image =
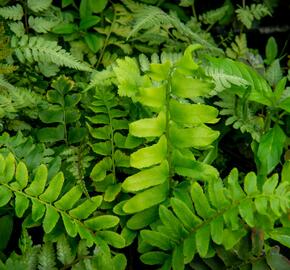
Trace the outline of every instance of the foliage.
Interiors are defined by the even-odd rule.
[[[186,0],[176,1],[141,0],[137,1],[79,0],[32,0],[22,1],[2,0],[0,6],[0,269],[100,269],[104,270],[125,269],[256,269],[289,269],[290,149],[290,108],[289,66],[277,27],[270,27],[267,43],[256,34],[267,19],[271,21],[285,5],[282,1],[274,0],[238,2],[229,0],[223,2]],[[253,32],[258,43],[253,42]]]

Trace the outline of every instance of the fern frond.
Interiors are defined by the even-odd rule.
[[[238,76],[228,74],[223,71],[216,68],[208,67],[205,68],[207,75],[213,78],[215,85],[214,92],[209,93],[212,95],[221,92],[228,88],[230,88],[232,84],[237,85],[235,86],[245,87],[249,86],[249,83],[244,79]]]
[[[271,88],[265,79],[252,68],[249,66],[241,62],[231,60],[231,59],[222,59],[209,58],[209,66],[207,69],[207,73],[211,75],[216,85],[217,90],[225,89],[230,87],[229,82],[234,84],[239,87],[235,89],[240,97],[241,96],[245,95],[245,91],[250,91],[249,100],[250,100],[270,106],[272,106],[273,100],[273,93]],[[249,89],[246,88],[248,84]]]
[[[38,33],[46,33],[49,31],[59,23],[59,20],[54,19],[56,18],[42,17],[37,17],[29,16],[28,21],[30,28],[31,28]]]
[[[155,27],[162,24],[165,25],[171,25],[171,17],[159,8],[155,6],[151,6],[143,5],[139,8],[134,10],[134,14],[135,20],[133,29],[132,29],[127,38],[128,40],[131,36],[135,36],[140,30],[145,29],[149,29],[153,27],[154,26]]]
[[[92,88],[99,87],[107,87],[112,85],[116,79],[116,77],[111,66],[110,66],[105,69],[101,71],[97,71],[93,73],[92,74],[89,85],[88,86],[86,89],[86,91]]]
[[[73,262],[75,257],[72,252],[71,248],[68,242],[67,237],[64,236],[66,235],[63,235],[57,239],[57,257],[60,262],[64,265],[68,265],[72,263]]]
[[[43,62],[41,63],[49,62],[53,63],[59,66],[64,66],[84,71],[90,71],[92,70],[88,65],[77,60],[71,55],[63,49],[54,41],[47,40],[41,37],[29,37],[25,35],[20,40],[14,36],[11,40],[11,45],[13,49],[14,47],[14,52],[20,61],[24,63],[25,61],[32,62],[36,61],[37,62]]]
[[[27,2],[28,8],[35,12],[40,12],[44,11],[49,8],[52,3],[52,0],[28,0]]]
[[[273,230],[274,222],[280,218],[285,213],[289,212],[290,202],[289,198],[290,192],[290,187],[288,182],[278,184],[278,176],[274,175],[266,181],[260,190],[257,186],[257,176],[252,172],[247,174],[243,182],[245,186],[241,187],[239,183],[238,171],[234,168],[228,177],[226,186],[225,187],[221,179],[210,181],[206,187],[201,186],[198,182],[193,182],[182,195],[176,196],[170,199],[170,209],[162,205],[159,208],[159,215],[160,219],[157,226],[152,226],[152,230],[142,230],[140,234],[139,249],[143,255],[141,255],[141,261],[146,264],[158,264],[169,269],[184,269],[185,265],[191,263],[196,253],[202,258],[206,258],[214,256],[212,246],[222,246],[229,253],[243,237],[250,234],[252,228],[260,228],[265,221],[269,222],[269,227],[263,227],[264,233],[269,233]],[[158,254],[161,256],[154,262],[153,258]],[[145,244],[147,248],[142,249]]]
[[[25,30],[23,22],[19,21],[17,22],[13,22],[9,23],[9,27],[12,32],[18,37],[23,37],[21,36],[25,35]]]
[[[247,54],[249,51],[247,44],[247,39],[245,34],[243,33],[241,34],[236,36],[235,38],[235,42],[233,42],[231,43],[231,47],[227,47],[226,52],[227,57],[234,59],[242,58],[246,58]]]
[[[238,20],[242,22],[248,29],[251,28],[252,24],[252,23],[254,19],[259,20],[264,17],[271,14],[268,8],[265,4],[253,4],[250,6],[241,7],[237,9],[236,10]]]
[[[252,102],[251,105],[245,97],[241,99],[232,94],[228,92],[224,92],[219,94],[221,100],[213,103],[221,107],[220,114],[228,117],[225,123],[227,125],[232,125],[236,129],[240,129],[242,133],[246,132],[250,133],[253,139],[259,142],[264,129],[264,121],[262,117],[255,115],[259,108],[259,106],[255,106]]]
[[[42,247],[38,257],[39,262],[38,269],[41,270],[57,270],[56,265],[56,257],[54,249],[51,243],[47,242],[49,243],[45,243]]]
[[[83,191],[87,198],[91,198],[86,187],[86,184],[84,180],[87,168],[89,168],[91,164],[91,162],[94,158],[91,156],[89,154],[88,148],[85,148],[82,144],[79,146],[71,146],[60,153],[60,155],[64,161],[64,167],[65,165],[67,171],[72,174],[72,175],[76,181],[81,187]]]
[[[4,64],[0,63],[0,74],[7,74],[11,73],[17,69],[17,67],[9,64]]]
[[[2,7],[0,9],[0,16],[4,17],[3,18],[16,21],[21,20],[24,14],[22,6],[19,4],[14,5],[16,6],[12,6]]]
[[[97,154],[102,156],[102,159],[96,163],[91,172],[90,176],[94,182],[95,189],[99,192],[105,192],[104,200],[109,202],[113,201],[121,190],[121,186],[118,181],[117,170],[121,169],[125,167],[129,167],[129,157],[120,148],[126,148],[125,143],[126,137],[123,133],[128,131],[128,120],[126,119],[128,112],[120,104],[116,96],[110,90],[110,88],[101,88],[97,88],[94,96],[94,100],[89,108],[96,114],[91,117],[87,117],[88,120],[87,125],[89,131],[91,135],[96,141],[90,145],[93,151]]]
[[[9,83],[4,77],[0,75],[0,88],[10,90],[12,91],[16,89],[16,87]]]
[[[213,10],[207,11],[207,12],[200,15],[199,18],[203,23],[212,25],[213,24],[214,24],[223,18],[229,9],[229,5],[225,5],[221,7]]]
[[[115,227],[119,224],[119,218],[112,215],[100,215],[95,211],[101,204],[103,199],[100,195],[89,198],[82,198],[82,191],[80,185],[71,185],[70,189],[63,189],[65,179],[62,172],[56,173],[47,185],[48,175],[48,168],[43,164],[35,168],[34,177],[30,176],[26,166],[23,161],[16,162],[13,155],[10,153],[4,158],[0,153],[1,166],[0,179],[0,193],[2,200],[0,206],[5,206],[12,200],[14,201],[16,216],[23,217],[26,211],[30,210],[32,220],[37,223],[41,222],[45,233],[48,234],[56,227],[59,219],[62,219],[63,227],[69,236],[74,237],[78,235],[87,240],[92,244],[100,245],[100,237],[106,246],[106,250],[110,253],[108,244],[118,248],[124,247],[125,241],[122,236],[108,229]],[[50,246],[43,246],[40,262],[40,268],[45,269],[53,269],[54,265],[53,261],[54,253]],[[98,238],[94,233],[98,232]],[[101,251],[104,247],[100,246]]]

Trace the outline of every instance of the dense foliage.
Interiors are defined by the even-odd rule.
[[[194,269],[286,270],[290,268],[290,104],[290,75],[285,40],[268,35],[265,43],[256,49],[249,48],[251,31],[261,28],[264,20],[274,17],[280,5],[289,7],[283,0],[243,1],[146,0],[138,1],[78,0],[0,0],[0,244],[0,270],[50,270],[54,269],[93,270],[152,269],[173,270]]]

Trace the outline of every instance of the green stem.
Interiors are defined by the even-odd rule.
[[[169,186],[171,186],[173,181],[172,181],[174,173],[172,163],[172,152],[173,148],[170,139],[170,108],[171,90],[172,86],[171,85],[171,80],[174,69],[170,71],[167,81],[166,90],[166,102],[165,106],[166,114],[166,122],[165,133],[167,141],[167,158],[169,169]]]
[[[111,152],[112,165],[113,183],[116,183],[116,171],[115,156],[115,152],[114,137],[114,133],[115,131],[113,127],[113,120],[110,109],[105,100],[104,99],[104,103],[106,107],[107,113],[109,118],[110,134]]]

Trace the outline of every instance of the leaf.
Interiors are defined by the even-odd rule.
[[[166,80],[168,79],[171,67],[171,65],[169,61],[165,61],[167,62],[161,64],[157,63],[151,63],[150,66],[150,77],[155,80],[158,81]]]
[[[241,229],[233,231],[229,230],[230,229],[225,229],[223,233],[223,244],[226,250],[230,250],[231,249],[240,241],[242,237],[246,235],[247,231],[245,229]]]
[[[224,221],[222,216],[220,216],[212,220],[212,222],[210,222],[211,235],[212,239],[216,244],[220,245],[223,241],[223,237]]]
[[[6,205],[10,200],[13,194],[12,193],[8,188],[2,185],[0,187],[0,207],[2,207]]]
[[[167,187],[165,184],[161,184],[152,188],[150,188],[142,192],[141,192],[134,196],[125,203],[122,209],[126,213],[131,214],[139,212],[158,204],[165,200],[168,192]]]
[[[231,194],[231,198],[232,196],[233,200],[240,200],[244,198],[245,196],[245,194],[243,190],[239,184],[238,181],[239,174],[238,176],[238,171],[235,167],[230,173],[228,177],[228,184]]]
[[[262,191],[263,189],[263,194],[269,195],[273,194],[275,189],[278,184],[278,174],[274,174],[268,179],[267,179],[263,186]]]
[[[112,150],[111,149],[112,145],[111,147],[111,142],[109,141],[104,141],[106,142],[102,142],[96,143],[92,145],[91,146],[93,151],[97,154],[106,156],[110,155]]]
[[[101,19],[99,16],[89,16],[81,19],[79,29],[82,30],[86,30],[97,24]]]
[[[142,87],[139,89],[140,93],[140,97],[138,97],[138,101],[144,105],[158,109],[160,109],[165,105],[166,99],[166,89],[164,85],[160,85],[162,86],[154,87]]]
[[[86,200],[75,208],[69,211],[69,214],[73,217],[79,219],[85,219],[87,218],[101,205],[102,201],[102,196],[98,195]]]
[[[10,152],[6,158],[6,164],[5,168],[4,179],[1,181],[4,183],[9,183],[13,178],[15,171],[15,159],[14,157]]]
[[[97,231],[98,230],[102,230],[114,227],[119,223],[119,218],[115,216],[111,215],[101,215],[103,216],[98,216],[84,221],[84,224],[90,228]]]
[[[63,210],[70,210],[80,198],[82,194],[82,190],[80,186],[78,185],[72,188],[57,201],[55,202],[55,206],[60,209]]]
[[[158,211],[157,207],[151,207],[135,214],[127,221],[127,227],[132,230],[139,230],[149,225],[155,221],[158,217]]]
[[[133,136],[140,137],[155,137],[160,136],[164,133],[166,125],[166,117],[164,112],[160,112],[158,116],[155,118],[142,119],[137,121],[132,122],[129,126],[129,131]]]
[[[59,220],[59,214],[55,209],[53,206],[47,205],[46,206],[46,211],[45,216],[43,222],[43,226],[45,233],[49,233],[53,230],[56,225],[58,220]]]
[[[32,11],[37,12],[43,11],[47,9],[51,5],[52,1],[53,0],[40,0],[42,1],[34,0],[28,0],[27,3],[28,6]]]
[[[195,235],[196,234],[192,233],[184,240],[183,247],[184,259],[184,263],[190,263],[193,259],[196,252],[196,246]]]
[[[199,216],[200,216],[205,219],[208,218],[209,218],[214,214],[214,210],[211,207],[208,200],[205,195],[202,188],[199,184],[198,182],[193,182],[191,185],[190,194],[191,192],[191,197],[194,203],[194,206]]]
[[[271,64],[275,59],[277,57],[278,51],[278,47],[275,38],[271,36],[268,40],[266,46],[266,62],[267,64]]]
[[[170,239],[165,235],[159,232],[148,230],[142,230],[140,233],[141,236],[144,241],[153,246],[156,247],[160,248],[162,250],[169,250],[173,247],[172,246]]]
[[[48,174],[48,171],[46,166],[42,164],[36,170],[34,179],[28,188],[25,189],[25,192],[30,195],[33,196],[38,196],[42,193],[43,193],[46,183]]]
[[[272,247],[268,253],[266,254],[266,258],[267,262],[271,269],[272,270],[288,270],[290,266],[290,261],[285,257],[281,254],[279,252],[279,247]]]
[[[156,251],[150,251],[145,253],[140,256],[140,259],[144,264],[149,265],[163,264],[166,259],[168,258],[168,254],[164,253],[166,252]]]
[[[28,209],[29,205],[29,199],[23,195],[19,193],[15,193],[15,212],[17,217],[21,218],[24,214],[27,209]]]
[[[74,237],[77,235],[77,229],[76,225],[72,219],[65,213],[61,213],[62,218],[64,225],[66,231],[69,236]]]
[[[31,199],[32,203],[32,219],[35,221],[37,221],[42,218],[45,212],[45,205],[40,202],[39,200],[35,199]]]
[[[93,53],[97,53],[102,47],[104,42],[103,41],[103,37],[98,34],[86,33],[86,36],[85,34],[84,39],[86,43],[90,49]]]
[[[250,227],[254,227],[255,225],[254,215],[254,211],[251,199],[247,199],[243,201],[242,201],[239,206],[239,212],[242,217]]]
[[[196,216],[194,214],[183,201],[180,200],[175,198],[171,198],[170,202],[174,212],[182,223],[183,223],[188,230],[192,230],[193,228],[199,224],[200,224],[201,220]]]
[[[186,72],[186,75],[189,71],[189,74],[194,70],[198,69],[199,66],[195,62],[192,56],[193,51],[197,50],[202,48],[202,45],[198,44],[192,44],[188,46],[185,51],[184,54],[176,64],[179,69],[179,71],[184,72],[182,73]]]
[[[279,227],[281,228],[276,228],[272,231],[270,233],[270,237],[275,240],[287,247],[290,248],[290,228],[284,227]]]
[[[238,93],[241,97],[245,95],[246,91],[250,91],[248,99],[268,106],[273,106],[273,92],[270,86],[265,79],[252,68],[249,66],[243,63],[229,59],[223,59],[209,58],[210,66],[214,68],[218,72],[213,72],[212,76],[216,84],[221,85],[219,92],[231,87],[231,83],[224,87],[220,80],[220,75],[227,76],[234,76],[235,79],[238,79],[237,83],[238,89]],[[250,86],[250,89],[247,87],[244,86]]]
[[[219,137],[219,132],[213,130],[205,125],[202,124],[192,128],[179,128],[175,125],[173,125],[170,129],[170,139],[172,143],[176,148],[201,147],[205,147],[211,144],[215,140]]]
[[[17,166],[16,169],[15,177],[17,181],[16,189],[17,188],[22,189],[26,187],[28,182],[28,171],[26,165],[21,161],[20,161]]]
[[[39,114],[39,116],[42,122],[47,123],[61,123],[64,121],[64,117],[63,110],[61,107],[57,106],[50,106],[49,109],[42,111]]]
[[[247,174],[244,180],[244,189],[248,196],[249,195],[255,195],[257,192],[258,191],[257,186],[257,178],[254,172],[251,172]]]
[[[201,96],[205,96],[211,92],[213,88],[212,84],[206,81],[201,80],[186,76],[178,72],[175,72],[172,78],[172,93],[177,96],[184,98],[188,98],[194,101],[195,98]]]
[[[42,142],[48,142],[46,143],[53,142],[51,143],[65,139],[64,138],[64,126],[61,124],[54,128],[52,127],[46,128],[42,128],[37,131],[37,135],[38,139]]]
[[[112,161],[110,157],[105,157],[105,158],[96,164],[93,168],[91,172],[90,176],[92,179],[92,180],[97,182],[102,181],[105,179],[107,170],[110,170],[112,166]]]
[[[157,143],[151,146],[147,147],[145,147],[131,154],[130,159],[130,163],[132,167],[139,168],[143,168],[158,164],[159,163],[164,160],[167,154],[167,141],[165,136],[162,136]]]
[[[196,240],[196,248],[198,252],[201,257],[205,257],[207,254],[209,248],[210,238],[210,227],[207,223],[207,225],[205,225],[196,231],[196,236],[195,234]]]
[[[159,166],[157,166],[147,169],[141,171],[133,175],[126,178],[122,185],[122,189],[127,192],[135,192],[154,186],[164,183],[167,179],[169,174],[169,169],[167,161],[163,161]]]
[[[116,233],[117,232],[107,231],[100,231],[99,233],[98,231],[98,236],[102,238],[104,240],[110,245],[116,248],[121,248],[125,247],[125,240],[121,235]]]
[[[64,181],[64,176],[62,172],[58,172],[51,180],[47,188],[44,193],[39,196],[40,198],[41,199],[47,202],[51,203],[55,201],[57,199],[61,192]]]
[[[215,123],[217,120],[218,110],[215,108],[211,106],[202,104],[182,104],[175,100],[171,100],[170,103],[170,111],[171,119],[176,122],[182,124],[193,125],[205,123]]]
[[[286,182],[290,183],[290,160],[287,160],[284,164],[282,170],[281,176],[281,180],[282,182]]]
[[[266,78],[270,85],[275,86],[276,86],[278,82],[282,79],[283,75],[282,70],[281,68],[279,59],[275,59],[267,69],[265,75]]]
[[[160,219],[165,226],[168,232],[168,236],[170,236],[176,239],[179,239],[183,237],[185,231],[181,223],[174,215],[174,214],[163,205],[160,205],[159,210],[159,215]]]
[[[185,266],[184,263],[183,246],[182,244],[175,246],[174,251],[173,249],[172,262],[172,269],[175,270],[183,270]]]

